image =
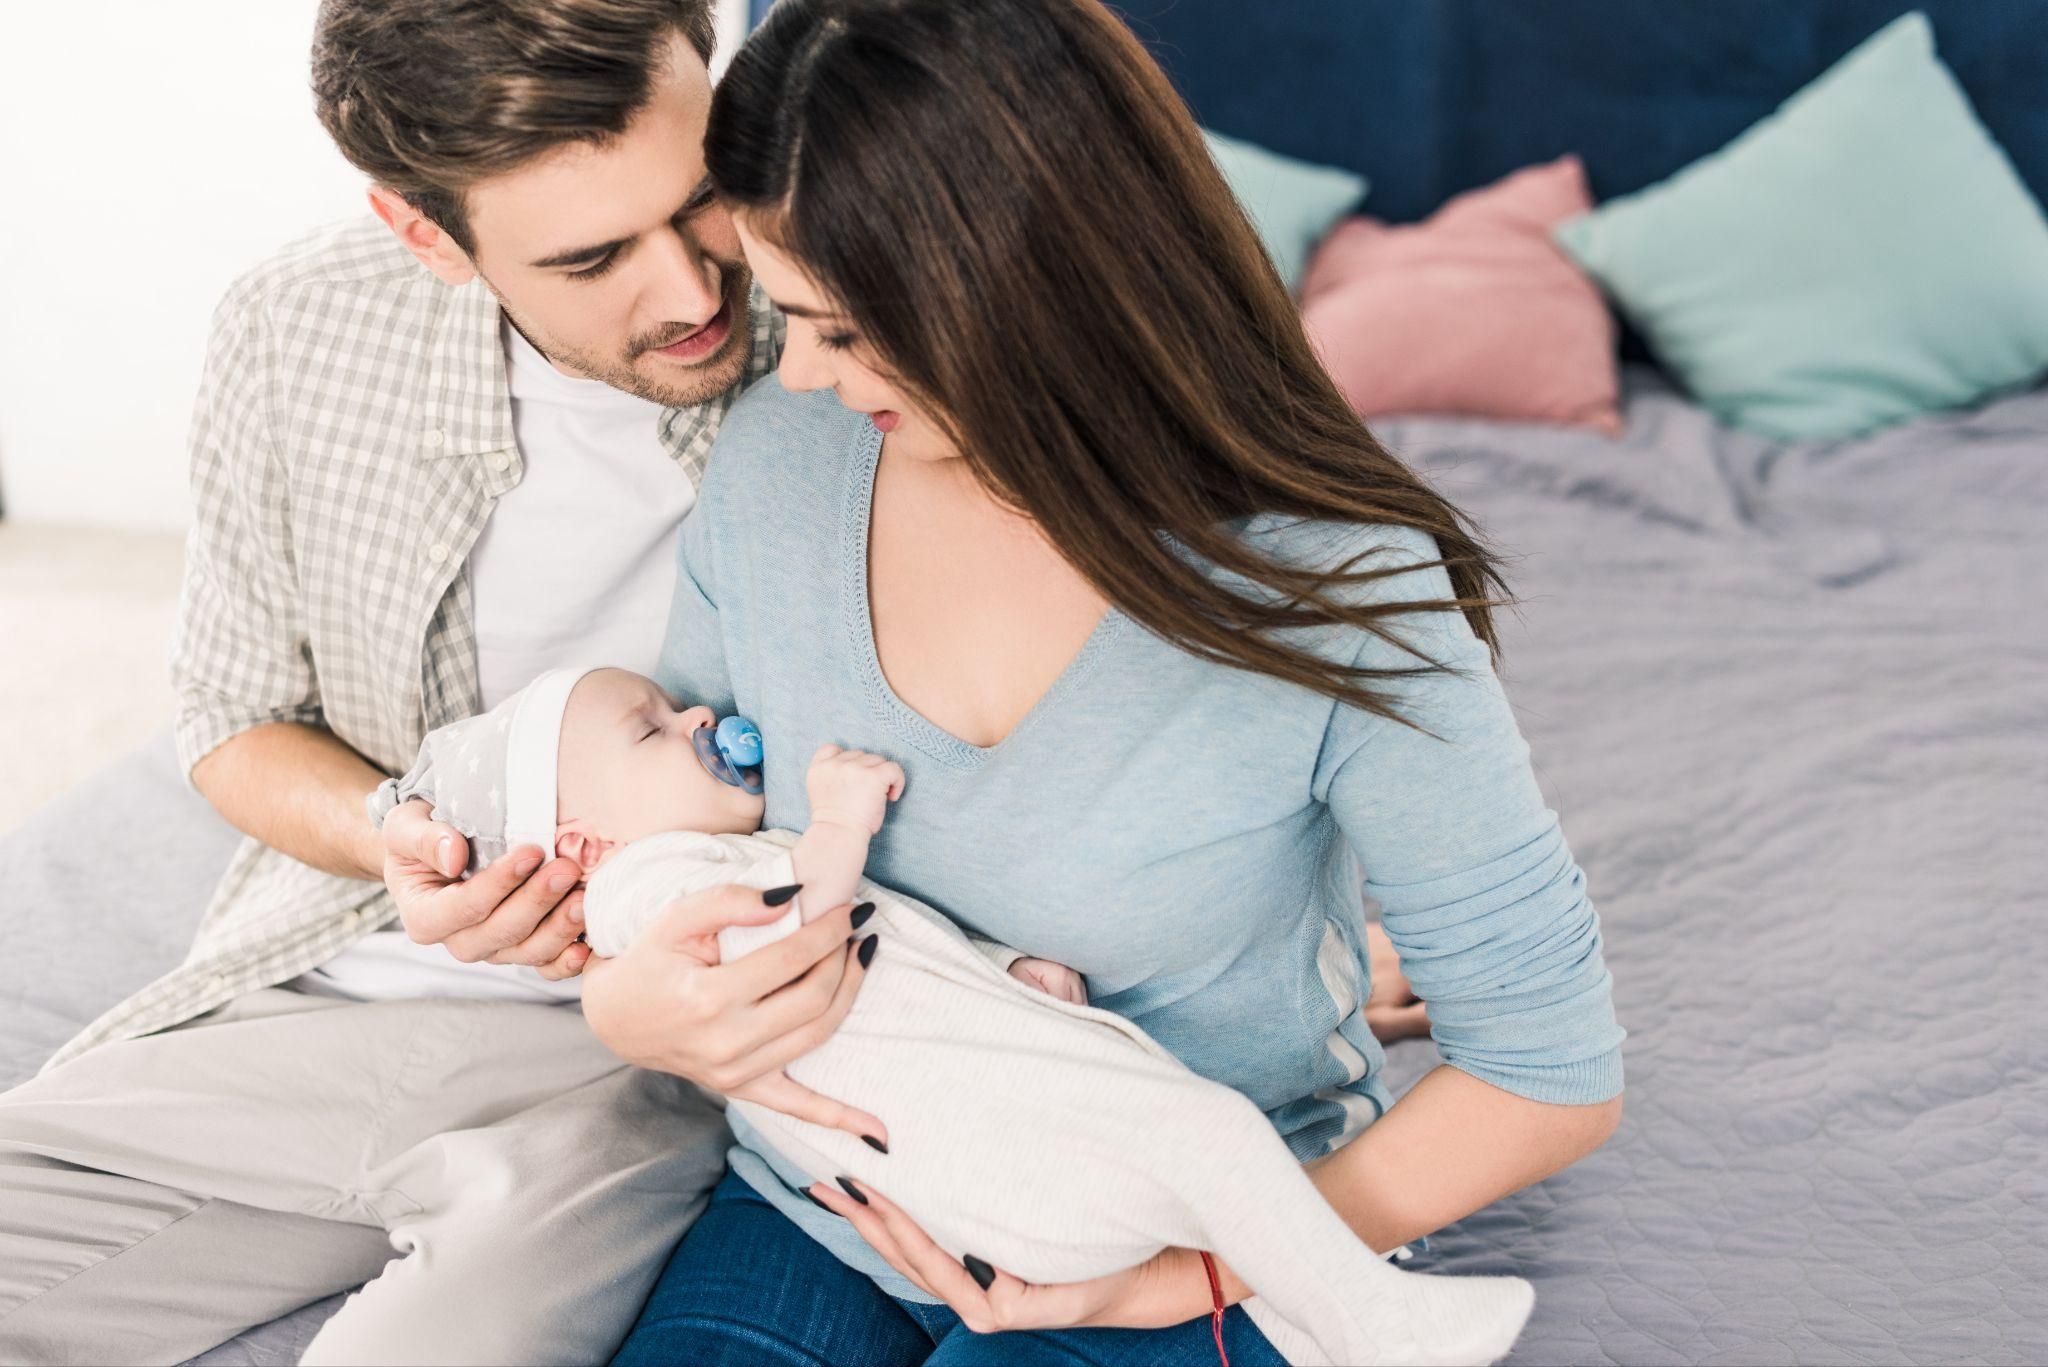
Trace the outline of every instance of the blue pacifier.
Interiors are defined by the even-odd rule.
[[[693,747],[705,769],[720,781],[754,795],[762,794],[764,787],[760,767],[763,757],[763,742],[758,728],[749,720],[736,715],[721,720],[714,726],[699,727],[691,736]]]

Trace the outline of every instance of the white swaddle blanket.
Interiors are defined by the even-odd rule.
[[[1319,1194],[1267,1118],[1243,1095],[1192,1073],[1130,1022],[1107,1011],[1060,1002],[1008,976],[940,914],[865,881],[883,946],[847,1019],[825,1044],[788,1066],[789,1075],[813,1090],[889,1119],[891,1152],[883,1156],[851,1136],[739,1101],[731,1103],[783,1158],[823,1182],[845,1173],[889,1196],[955,1258],[970,1252],[1031,1283],[1087,1280],[1139,1264],[1169,1245],[1207,1250],[1222,1258],[1257,1294],[1244,1307],[1282,1356],[1294,1364],[1483,1364],[1506,1355],[1534,1305],[1530,1283],[1511,1277],[1445,1278],[1399,1271],[1364,1245]],[[598,955],[621,954],[677,896],[728,883],[764,889],[793,883],[792,834],[776,831],[747,836],[668,833],[639,840],[605,861],[591,878],[585,904],[587,939]],[[719,943],[726,962],[795,930],[801,922],[795,907],[777,924],[724,931]]]

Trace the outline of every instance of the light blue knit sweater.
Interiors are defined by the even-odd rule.
[[[804,764],[827,741],[899,760],[909,781],[872,848],[868,876],[945,912],[967,930],[1083,972],[1093,1004],[1127,1015],[1195,1071],[1252,1097],[1304,1161],[1345,1141],[1392,1104],[1378,1076],[1384,1056],[1363,1021],[1365,895],[1375,898],[1448,1062],[1492,1084],[1542,1102],[1589,1104],[1622,1088],[1621,1045],[1593,907],[1482,645],[1458,613],[1404,618],[1406,639],[1464,672],[1401,682],[1404,711],[1433,737],[1289,685],[1192,658],[1112,610],[1038,706],[996,747],[969,746],[924,720],[892,693],[877,662],[867,608],[866,542],[879,434],[827,392],[792,396],[772,378],[755,386],[725,419],[696,510],[683,527],[681,570],[659,681],[679,699],[751,716],[766,738],[767,826],[801,830],[807,822]],[[1428,537],[1401,529],[1258,520],[1242,530],[1293,562],[1328,564],[1375,546],[1405,565],[1436,558]],[[790,1190],[743,1126],[734,1167],[809,1232],[894,1294],[918,1297],[847,1226]],[[1398,669],[1415,661],[1365,633],[1325,632],[1314,644],[1329,655]],[[1445,572],[1427,568],[1381,580],[1369,590],[1394,602],[1450,596]]]

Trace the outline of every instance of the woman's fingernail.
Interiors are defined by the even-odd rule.
[[[989,1264],[972,1254],[963,1256],[963,1265],[982,1290],[987,1291],[992,1284],[995,1277],[994,1270]]]
[[[871,901],[861,903],[854,908],[850,917],[851,928],[858,930],[871,917],[875,910],[875,904]]]
[[[584,923],[584,914],[583,903],[581,899],[575,899],[568,907],[568,918],[572,924],[580,925]]]
[[[576,879],[575,873],[563,871],[552,876],[549,882],[550,890],[557,893],[564,893],[574,886]]]
[[[436,849],[436,863],[438,868],[444,872],[448,870],[450,862],[453,857],[453,837],[444,836],[438,843]]]
[[[773,907],[784,905],[794,898],[801,889],[802,884],[793,884],[768,890],[762,894],[762,899],[766,905]]]
[[[878,936],[871,934],[863,940],[856,952],[856,956],[860,966],[864,969],[869,967],[875,955],[878,943]]]
[[[873,1149],[885,1155],[889,1153],[888,1146],[881,1140],[873,1136],[864,1134],[861,1137],[864,1142]]]
[[[840,1176],[835,1179],[838,1185],[853,1199],[863,1206],[869,1205],[868,1198],[862,1194],[848,1177]]]

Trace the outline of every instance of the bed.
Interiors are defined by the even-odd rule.
[[[1624,331],[1624,438],[1474,421],[1399,419],[1374,425],[1509,550],[1522,610],[1504,639],[1507,686],[1600,909],[1627,1044],[1628,1111],[1616,1138],[1585,1162],[1433,1239],[1436,1269],[1517,1272],[1535,1279],[1539,1305],[1512,1363],[2036,1363],[2048,1358],[2048,1044],[2048,654],[2048,390],[1846,441],[1781,446],[1717,426],[1652,366],[1642,340]],[[1206,126],[1371,179],[1366,211],[1402,223],[1521,167],[1577,152],[1599,200],[1633,192],[1716,150],[1901,12],[1925,11],[1946,62],[2037,201],[2048,202],[2048,7],[2035,0],[1733,0],[1645,5],[1626,0],[1120,1]],[[1391,1051],[1397,1085],[1421,1075],[1431,1054],[1423,1044]]]
[[[1572,1170],[1439,1233],[1419,1266],[1446,1272],[1515,1272],[1536,1282],[1538,1307],[1512,1363],[2042,1363],[2048,1354],[2048,676],[2048,391],[2038,390],[1850,441],[1781,445],[1719,427],[1640,359],[1624,368],[1625,435],[1429,417],[1374,424],[1509,551],[1520,610],[1504,624],[1507,687],[1600,909],[1627,1043],[1628,1113],[1612,1142]],[[1633,189],[1725,139],[1905,5],[1877,0],[1724,0],[1700,7],[1564,0],[1525,5],[1143,0],[1137,20],[1206,120],[1225,131],[1372,175],[1375,210],[1403,218],[1524,162],[1580,150],[1602,196]],[[0,1086],[21,1079],[77,1026],[178,958],[231,846],[230,832],[178,782],[167,741],[156,742],[0,840],[0,917],[11,952],[0,960]],[[2027,0],[1930,2],[1948,56],[2038,196],[2048,184],[2048,8]],[[204,1362],[291,1363],[333,1303],[325,1302],[225,1343]],[[1516,99],[1537,102],[1530,61],[1569,74],[1571,95],[1517,122]],[[1427,1071],[1433,1052],[1422,1042],[1390,1051],[1397,1087]],[[1394,153],[1357,140],[1358,127],[1409,129]],[[1480,102],[1470,118],[1445,117],[1446,85]],[[1634,99],[1639,137],[1618,137],[1609,114]],[[123,830],[120,855],[79,834]],[[1647,52],[1665,63],[1662,80],[1629,63]]]

